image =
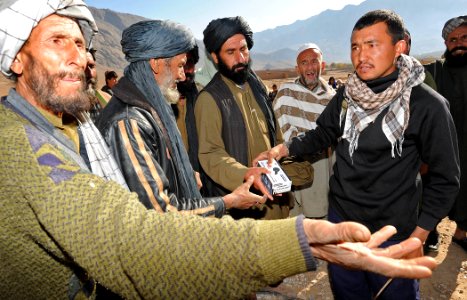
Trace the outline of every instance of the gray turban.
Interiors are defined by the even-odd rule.
[[[448,35],[453,31],[460,26],[464,24],[467,24],[467,15],[463,15],[465,16],[461,16],[453,18],[452,18],[446,22],[443,28],[442,32],[442,36],[444,40],[447,40]]]
[[[121,46],[126,59],[129,63],[156,58],[169,58],[180,54],[185,53],[194,48],[196,44],[194,36],[188,28],[181,24],[166,20],[149,20],[136,23],[125,29],[122,34]]]
[[[236,34],[243,34],[246,38],[248,49],[251,49],[253,45],[253,33],[251,29],[248,24],[242,17],[238,16],[239,17],[233,17],[217,19],[211,21],[203,32],[204,38],[203,40],[206,50],[210,53],[214,52],[217,53],[225,42],[229,38]]]
[[[89,43],[93,35],[98,31],[97,26],[92,15],[87,6],[82,0],[36,0],[32,1],[28,0],[7,0],[0,3],[0,65],[2,73],[9,78],[14,74],[10,71],[10,67],[17,53],[22,47],[29,37],[32,30],[41,20],[52,14],[55,14],[77,19],[84,36]]]

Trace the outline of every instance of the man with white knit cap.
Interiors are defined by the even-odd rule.
[[[290,141],[294,137],[304,134],[308,130],[316,128],[316,121],[323,110],[336,93],[321,76],[325,66],[321,49],[315,43],[305,43],[298,48],[296,59],[296,70],[299,76],[294,82],[287,82],[282,84],[273,103],[273,109],[286,142]],[[330,147],[328,150],[309,158],[313,165],[313,178],[309,181],[300,186],[295,186],[292,193],[296,204],[291,211],[291,215],[303,214],[309,218],[326,218],[328,207],[329,179],[332,172],[332,151]]]

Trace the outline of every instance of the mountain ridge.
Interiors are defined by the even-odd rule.
[[[328,63],[350,63],[349,51],[351,30],[358,18],[368,11],[376,9],[392,9],[403,17],[412,36],[412,55],[416,56],[433,55],[439,55],[443,52],[445,47],[441,35],[441,31],[444,24],[449,18],[460,15],[459,7],[467,7],[467,0],[367,0],[357,5],[348,5],[340,10],[327,10],[303,20],[298,20],[291,24],[278,26],[274,28],[254,33],[254,45],[251,51],[254,70],[275,69],[282,69],[294,67],[295,63],[296,51],[301,44],[308,42],[314,42],[319,45],[324,54],[324,60]],[[95,37],[94,46],[97,50],[97,62],[104,67],[122,72],[127,63],[121,50],[120,41],[123,29],[139,21],[148,19],[143,17],[126,13],[116,12],[109,9],[98,9],[90,6],[99,28],[99,34]],[[200,49],[204,49],[201,41],[197,41]]]

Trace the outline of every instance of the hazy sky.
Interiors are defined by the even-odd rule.
[[[283,0],[279,1],[269,0],[179,0],[166,1],[160,0],[84,0],[88,5],[99,8],[107,8],[119,12],[123,12],[137,15],[152,19],[169,19],[183,24],[189,27],[193,32],[196,38],[202,39],[202,32],[210,21],[217,18],[236,16],[240,15],[244,17],[252,28],[253,32],[256,32],[277,27],[277,26],[290,24],[297,20],[302,20],[318,14],[327,9],[339,10],[348,4],[359,4],[365,0]]]

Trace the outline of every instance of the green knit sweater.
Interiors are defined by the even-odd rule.
[[[70,297],[71,285],[84,282],[72,279],[89,277],[128,299],[235,299],[290,275],[305,271],[311,266],[306,247],[300,245],[297,230],[302,224],[301,218],[273,221],[233,220],[227,216],[221,219],[205,219],[195,216],[184,216],[174,213],[159,214],[152,210],[147,210],[137,199],[137,195],[126,191],[116,183],[106,181],[81,169],[49,136],[12,111],[0,104],[0,294],[2,299],[65,299]],[[75,297],[84,296],[83,292]]]

